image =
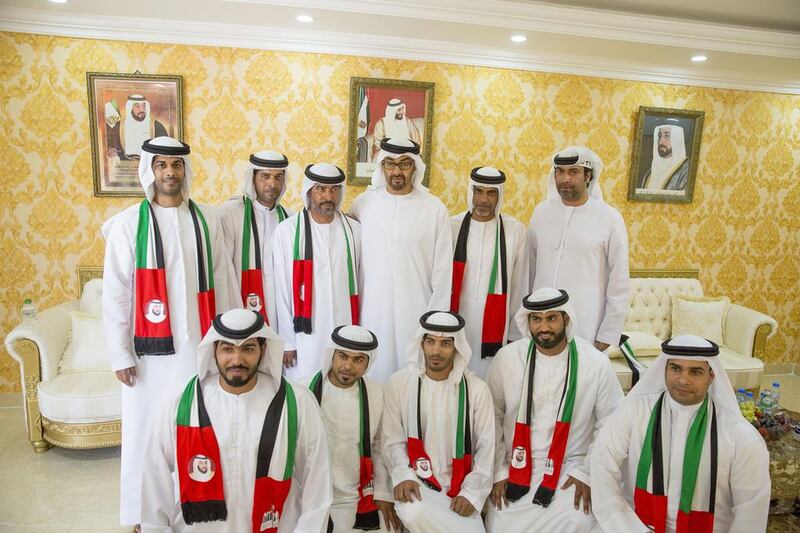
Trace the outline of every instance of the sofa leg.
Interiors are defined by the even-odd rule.
[[[32,441],[31,444],[36,454],[40,454],[44,453],[50,449],[51,445],[47,441],[43,440],[36,441]]]

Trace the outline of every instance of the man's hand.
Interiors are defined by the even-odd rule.
[[[375,500],[375,502],[380,511],[383,516],[385,525],[388,531],[397,531],[398,533],[402,533],[403,529],[403,525],[396,513],[394,507],[394,503],[380,500]]]
[[[394,487],[394,495],[395,501],[406,503],[413,503],[413,496],[415,496],[418,501],[421,501],[421,496],[418,482],[412,480],[408,480],[400,483]]]
[[[285,368],[290,368],[296,366],[297,358],[297,350],[290,350],[288,351],[284,351],[283,358],[283,364]]]
[[[129,387],[133,387],[135,383],[136,379],[136,370],[135,365],[121,370],[116,371],[116,376],[119,381]]]
[[[452,499],[451,502],[450,509],[452,510],[461,516],[465,517],[469,517],[476,511],[473,505],[466,498],[459,495]]]
[[[602,352],[606,350],[609,346],[609,344],[598,341],[595,341],[594,344],[595,348]]]
[[[509,505],[506,495],[507,479],[494,483],[490,495],[490,499],[491,503],[496,509],[500,510]]]
[[[591,490],[590,486],[582,482],[571,476],[569,476],[566,482],[560,487],[565,490],[571,485],[575,485],[574,505],[574,509],[578,511],[582,499],[583,501],[583,512],[588,515],[591,510]]]

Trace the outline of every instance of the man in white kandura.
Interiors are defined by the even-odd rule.
[[[565,289],[569,294],[576,314],[578,335],[591,342],[600,350],[619,343],[629,304],[629,273],[627,232],[623,218],[618,211],[603,201],[599,183],[603,165],[597,154],[584,147],[569,147],[556,154],[547,183],[549,197],[535,208],[528,230],[527,242],[530,255],[531,285],[532,291],[544,287],[557,287]]]
[[[189,531],[222,533],[255,532],[283,533],[325,531],[331,499],[331,480],[328,468],[328,452],[321,413],[312,394],[303,387],[293,385],[281,376],[283,341],[266,325],[262,315],[248,310],[234,309],[216,317],[211,327],[196,351],[198,375],[185,384],[185,390],[160,411],[147,446],[142,493],[143,503],[143,532],[178,532]]]
[[[484,532],[480,514],[491,487],[495,432],[491,395],[485,383],[468,368],[471,352],[464,334],[464,321],[458,314],[432,310],[419,319],[420,327],[408,343],[408,360],[414,363],[392,375],[385,389],[384,402],[383,435],[384,457],[394,487],[395,511],[405,527],[413,533]]]
[[[153,419],[153,413],[196,372],[195,349],[216,313],[227,310],[235,303],[228,255],[217,213],[213,208],[196,204],[189,196],[192,176],[188,145],[168,137],[157,137],[144,143],[139,164],[139,176],[146,198],[106,221],[102,229],[106,242],[103,284],[103,320],[106,343],[111,368],[123,384],[122,395],[121,525],[139,524],[142,463],[146,439]]]
[[[321,368],[323,355],[329,344],[330,332],[338,325],[358,324],[360,303],[358,286],[361,243],[360,224],[340,211],[345,192],[345,174],[340,168],[328,163],[319,163],[305,168],[302,186],[302,197],[306,208],[280,223],[273,238],[273,246],[277,303],[278,332],[286,342],[284,358],[286,376],[294,380],[310,377]]]
[[[379,349],[382,355],[370,371],[370,376],[380,381],[385,381],[392,372],[406,366],[406,343],[414,333],[419,316],[429,309],[449,309],[451,289],[452,241],[447,208],[421,184],[426,168],[419,154],[419,145],[407,139],[385,139],[381,144],[381,150],[370,188],[357,197],[351,208],[351,214],[361,222],[363,247],[362,260],[363,286],[362,324],[376,334],[381,343]]]
[[[487,531],[498,533],[514,532],[589,532],[595,523],[591,510],[593,492],[590,486],[588,454],[598,432],[623,398],[621,387],[607,357],[588,342],[576,335],[575,315],[565,291],[542,287],[525,298],[516,318],[520,330],[526,331],[527,337],[506,346],[499,351],[489,370],[487,381],[494,400],[496,423],[496,445],[493,486],[486,524]]]
[[[731,384],[719,357],[719,346],[697,336],[683,335],[662,343],[662,353],[649,368],[602,430],[592,452],[591,475],[593,487],[604,496],[595,503],[595,515],[603,531],[610,533],[664,533],[761,532],[766,530],[770,498],[769,455],[762,436],[741,415]]]
[[[334,533],[355,533],[367,530],[402,531],[394,511],[391,488],[383,459],[380,440],[383,405],[383,385],[364,376],[377,356],[378,339],[366,328],[351,325],[335,327],[330,337],[330,343],[324,354],[322,370],[307,382],[322,408],[331,459],[330,468],[333,485],[333,503],[330,514]]]
[[[470,362],[470,368],[484,379],[495,353],[509,340],[516,340],[522,337],[513,319],[528,288],[528,259],[525,240],[526,234],[524,225],[514,218],[501,212],[506,175],[493,167],[486,166],[473,169],[468,183],[467,198],[468,211],[451,218],[452,237],[455,244],[451,305],[450,309],[464,317],[467,339],[474,355]]]
[[[275,295],[272,248],[272,236],[278,224],[294,213],[279,203],[285,191],[286,172],[289,162],[285,155],[268,149],[250,155],[248,165],[244,173],[242,184],[242,195],[233,198],[222,205],[219,209],[227,246],[232,255],[232,262],[238,283],[239,293],[244,308],[259,312],[273,329],[277,331]]]

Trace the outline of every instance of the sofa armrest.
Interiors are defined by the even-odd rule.
[[[765,347],[767,339],[773,336],[777,330],[778,324],[772,317],[749,308],[736,304],[731,304],[727,313],[723,335],[724,345],[731,350],[755,358],[763,359],[765,352]]]
[[[74,300],[39,312],[35,321],[23,322],[18,325],[6,336],[5,341],[6,348],[11,357],[23,365],[25,360],[15,347],[15,342],[27,340],[33,342],[38,349],[40,360],[40,380],[45,381],[55,378],[58,372],[58,364],[65,350],[71,326],[70,311],[77,310],[79,306],[79,300]]]

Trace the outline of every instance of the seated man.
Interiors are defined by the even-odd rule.
[[[363,377],[372,365],[377,355],[378,340],[367,328],[349,325],[336,327],[330,337],[330,343],[322,359],[323,369],[310,378],[310,388],[321,406],[331,455],[330,469],[333,486],[333,503],[330,514],[333,533],[356,532],[365,530],[400,531],[401,527],[395,514],[387,472],[381,454],[380,437],[383,406],[383,385]]]
[[[770,497],[769,456],[763,439],[741,414],[727,375],[718,356],[720,350],[716,344],[696,336],[684,335],[662,343],[662,353],[648,369],[641,380],[631,391],[600,433],[591,455],[591,476],[594,489],[604,496],[595,503],[595,515],[603,531],[616,533],[657,532],[700,533],[765,531]]]
[[[467,533],[484,531],[480,513],[490,489],[494,444],[493,410],[490,393],[485,383],[468,369],[471,352],[464,333],[464,321],[458,314],[431,310],[420,318],[421,326],[408,344],[409,366],[391,376],[385,390],[383,429],[384,457],[392,479],[396,513],[406,528],[412,532],[436,533]]]
[[[292,385],[282,377],[283,342],[266,324],[262,315],[248,310],[234,309],[216,317],[197,351],[198,376],[191,379],[180,397],[171,402],[155,422],[145,454],[142,494],[142,531],[270,532],[321,531],[325,528],[332,499],[326,440],[320,412],[313,397],[307,389]]]
[[[521,309],[516,315],[517,327],[529,337],[507,345],[498,352],[488,372],[487,381],[494,400],[496,423],[496,441],[494,481],[486,524],[489,532],[588,532],[595,526],[591,512],[591,491],[589,483],[588,452],[597,432],[622,399],[622,390],[607,357],[586,340],[575,336],[576,325],[575,316],[566,291],[549,288],[541,288],[525,298]]]

